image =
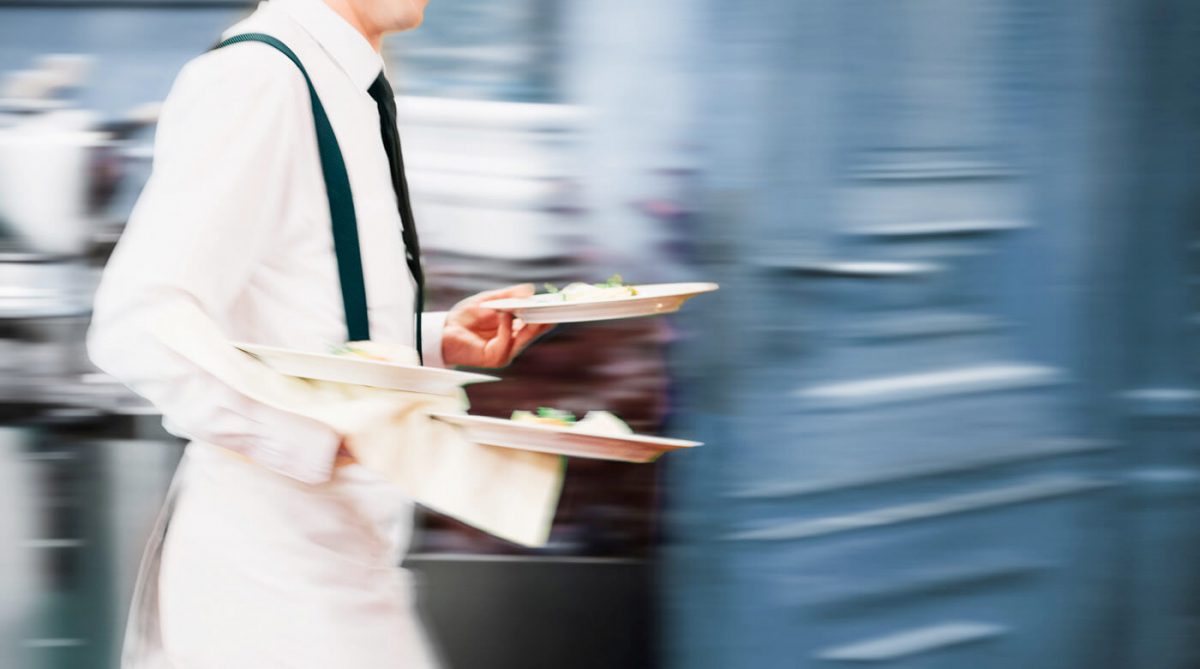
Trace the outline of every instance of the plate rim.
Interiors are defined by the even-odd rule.
[[[698,290],[689,290],[674,294],[652,296],[630,295],[617,297],[554,303],[529,303],[529,298],[508,298],[497,300],[491,300],[480,304],[482,307],[501,311],[538,310],[561,308],[565,306],[585,307],[589,305],[631,303],[661,299],[689,298],[694,296],[719,290],[719,284],[712,282],[675,282],[673,283],[645,284],[632,284],[634,288],[658,286],[703,286]]]
[[[469,377],[474,380],[463,382],[468,383],[497,382],[503,379],[499,377],[475,372],[470,372],[447,368],[412,365],[387,361],[359,358],[295,349],[290,349],[278,346],[237,341],[231,341],[230,344],[239,350],[250,355],[257,355],[252,349],[259,349],[269,353],[273,353],[314,357],[320,359],[352,364],[366,364],[372,366],[380,366],[396,370],[419,370],[441,376]]]
[[[486,424],[507,427],[518,426],[519,430],[527,428],[551,434],[571,436],[581,436],[596,439],[635,443],[645,445],[671,446],[678,449],[702,446],[703,442],[666,437],[636,434],[620,435],[608,435],[577,431],[571,428],[533,423],[520,423],[507,419],[488,416],[481,416],[469,414],[458,414],[442,412],[433,412],[428,415],[432,418],[452,423],[461,420],[474,421],[482,421]]]

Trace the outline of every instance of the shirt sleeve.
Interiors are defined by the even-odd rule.
[[[201,56],[184,67],[163,107],[157,132],[153,170],[103,276],[97,295],[88,340],[89,354],[95,364],[156,405],[172,433],[231,449],[277,472],[312,484],[329,479],[341,437],[321,422],[252,401],[162,345],[149,333],[148,324],[181,301],[195,304],[219,324],[261,262],[286,217],[297,147],[314,137],[307,87],[298,69],[282,55],[261,44],[237,44]]]
[[[442,368],[446,367],[442,354],[442,334],[448,312],[424,312],[422,316],[422,353],[424,366]]]

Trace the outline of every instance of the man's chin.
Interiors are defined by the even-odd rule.
[[[397,22],[397,27],[393,30],[397,32],[402,32],[416,29],[424,22],[424,10],[426,3],[421,0],[408,0],[409,5],[408,10]]]
[[[423,16],[419,15],[414,17],[406,17],[402,20],[396,21],[389,29],[384,32],[388,34],[404,32],[413,30],[419,27],[423,22]]]

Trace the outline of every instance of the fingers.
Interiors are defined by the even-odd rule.
[[[513,323],[514,319],[511,313],[505,312],[499,312],[498,317],[499,321],[495,336],[486,342],[484,349],[484,357],[489,367],[497,367],[506,364],[511,358],[514,335],[513,330]]]
[[[515,318],[511,312],[482,308],[480,303],[496,299],[527,297],[536,293],[533,284],[525,283],[479,293],[465,300],[456,308],[457,320],[482,341],[478,356],[480,366],[499,367],[509,364],[517,354],[553,326],[544,324],[530,325]]]
[[[481,353],[481,366],[497,368],[508,365],[519,353],[537,338],[552,328],[553,324],[528,324],[514,318],[509,312],[497,312],[498,323],[493,336],[483,342]]]

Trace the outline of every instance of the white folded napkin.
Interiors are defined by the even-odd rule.
[[[564,477],[564,459],[556,455],[476,444],[464,439],[458,428],[428,417],[433,412],[465,413],[467,404],[464,392],[446,396],[390,390],[286,377],[232,346],[215,322],[195,306],[186,304],[152,325],[153,334],[164,344],[245,396],[279,409],[312,417],[347,437],[347,445],[360,464],[379,473],[397,485],[416,502],[496,536],[526,546],[543,546],[548,538]]]

